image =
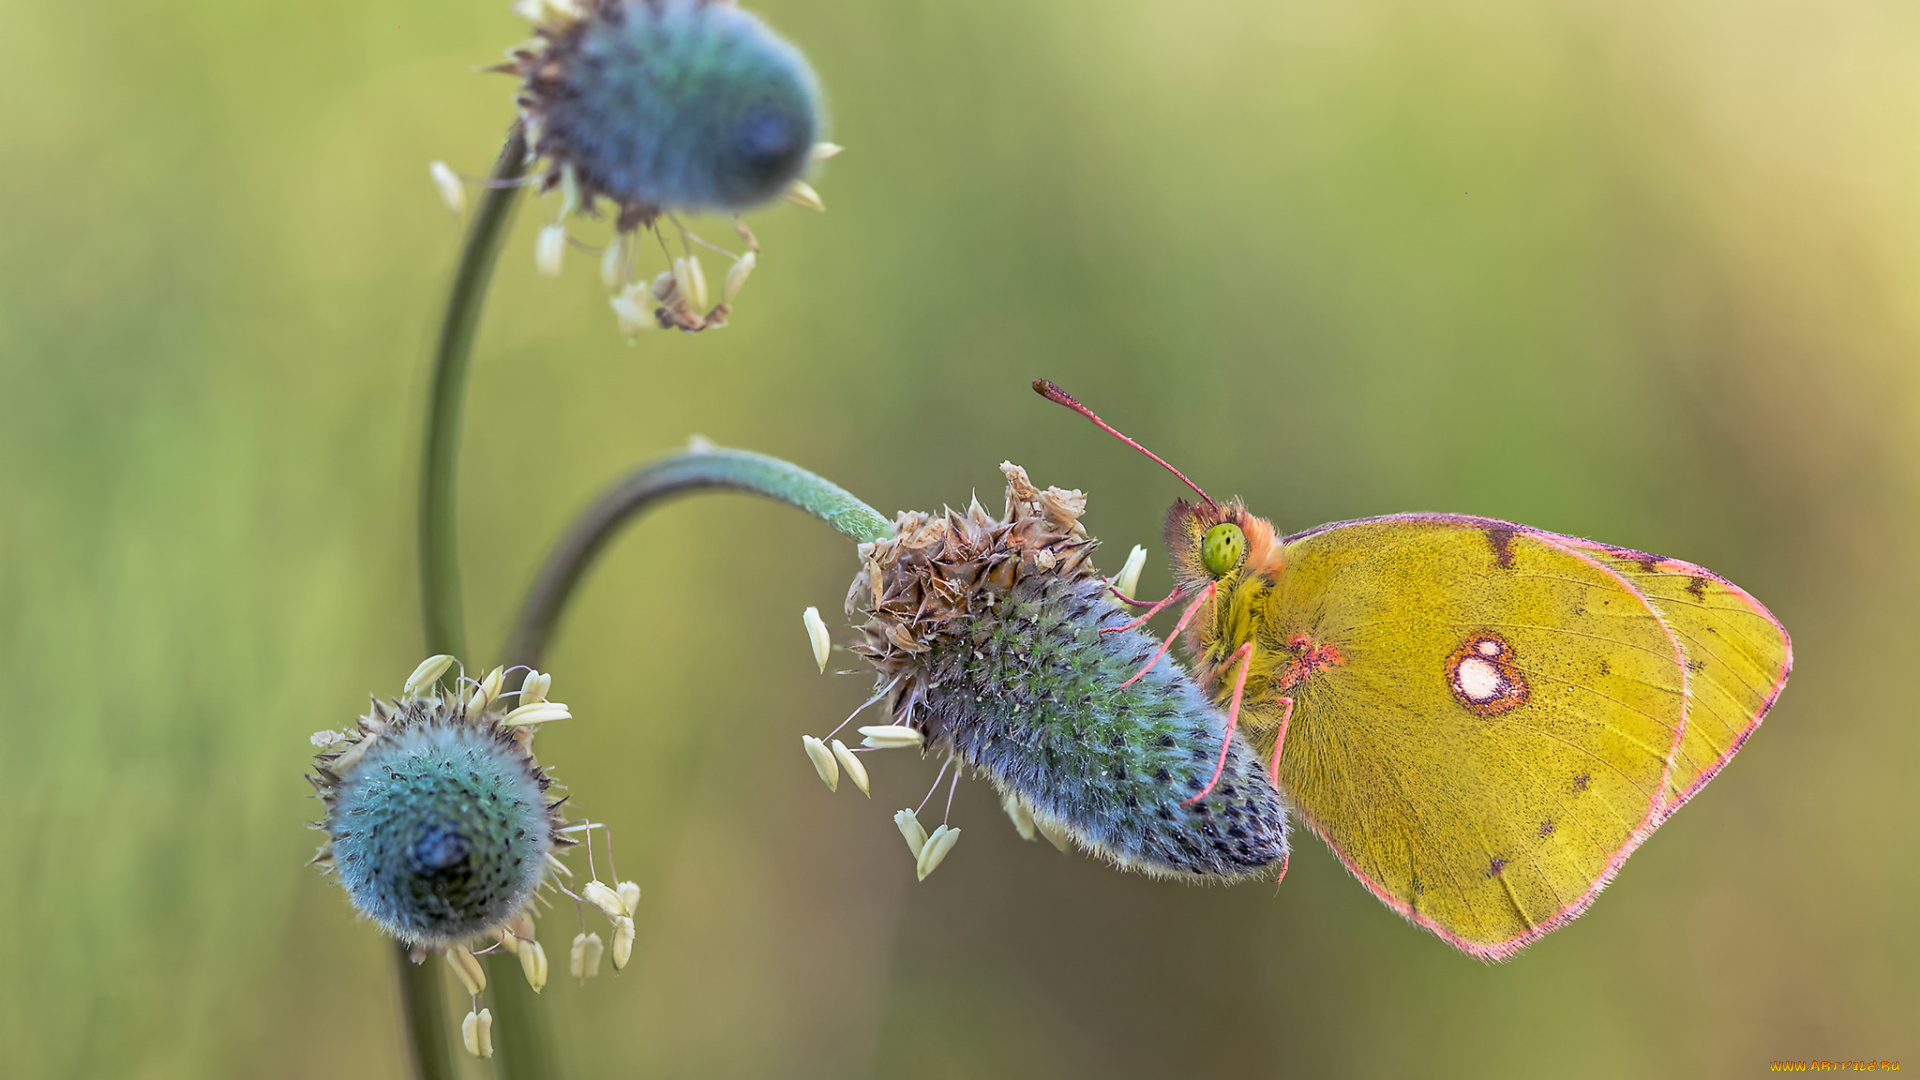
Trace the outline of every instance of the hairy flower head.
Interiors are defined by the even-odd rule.
[[[1192,880],[1236,878],[1268,870],[1287,855],[1286,810],[1255,753],[1193,682],[1168,659],[1154,659],[1159,642],[1127,621],[1089,559],[1096,544],[1080,523],[1086,499],[1079,491],[1035,488],[1020,467],[1005,462],[1007,511],[996,519],[975,503],[965,512],[900,513],[892,536],[860,547],[863,564],[845,604],[850,618],[862,618],[854,651],[873,663],[892,713],[892,725],[877,730],[919,733],[927,750],[958,759],[990,779],[1008,801],[1017,827],[1066,838],[1124,868]],[[902,823],[924,878],[952,846],[916,837]]]
[[[531,729],[515,719],[516,695],[500,693],[501,679],[463,680],[459,692],[444,690],[431,672],[410,682],[408,692],[388,704],[377,700],[352,731],[315,736],[320,749],[310,778],[327,810],[321,827],[328,837],[315,861],[334,873],[356,909],[387,933],[419,948],[445,949],[473,939],[500,935],[529,905],[548,872],[551,852],[572,844],[549,778],[531,754]],[[544,719],[565,718],[565,707],[543,701]]]

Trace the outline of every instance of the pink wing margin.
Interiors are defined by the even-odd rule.
[[[1506,961],[1534,942],[1582,915],[1616,876],[1628,857],[1712,774],[1708,774],[1676,802],[1663,802],[1686,731],[1691,694],[1691,675],[1684,649],[1664,614],[1632,581],[1585,552],[1592,550],[1625,551],[1515,523],[1470,515],[1412,512],[1331,523],[1288,536],[1281,543],[1285,544],[1347,526],[1392,522],[1432,523],[1529,536],[1581,558],[1618,582],[1645,605],[1674,644],[1675,662],[1682,676],[1682,708],[1655,797],[1651,798],[1647,814],[1613,855],[1588,890],[1546,920],[1509,939],[1491,944],[1468,941],[1419,913],[1367,876],[1315,820],[1306,820],[1350,872],[1375,897],[1409,921],[1435,934],[1460,951],[1488,961]],[[1772,619],[1749,595],[1739,594]],[[1724,757],[1712,771],[1724,766]]]

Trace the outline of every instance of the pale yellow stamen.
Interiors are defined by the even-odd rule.
[[[1022,839],[1032,841],[1036,838],[1035,822],[1024,801],[1012,791],[1007,791],[1002,798],[1002,806]]]
[[[884,749],[918,747],[924,743],[924,736],[918,729],[903,725],[872,725],[858,728],[863,737],[863,746]]]
[[[486,978],[484,970],[476,958],[463,946],[455,945],[449,947],[445,954],[448,963],[453,967],[470,995],[477,996],[485,990]]]
[[[894,814],[894,820],[898,828],[917,862],[928,840],[928,835],[918,821],[914,811],[910,809],[903,809]]]
[[[618,893],[614,888],[595,880],[587,883],[582,890],[585,899],[611,918],[623,917],[626,913],[625,905]]]
[[[570,955],[570,973],[578,980],[597,976],[604,947],[602,940],[597,933],[583,933],[576,936],[572,944]]]
[[[541,275],[551,278],[558,278],[562,275],[567,238],[566,227],[560,223],[542,228],[537,237],[535,253],[535,268]]]
[[[957,843],[961,830],[942,825],[929,836],[916,861],[916,871],[918,879],[924,881],[938,866]]]
[[[612,944],[612,963],[616,971],[622,971],[629,961],[635,935],[633,920],[629,917],[619,916],[613,920],[615,925]]]
[[[837,791],[838,775],[838,766],[832,753],[819,738],[808,735],[803,737],[803,747],[821,779],[833,791]]]
[[[1139,581],[1145,563],[1147,551],[1143,546],[1135,545],[1132,549],[1122,568],[1112,581],[1114,589],[1130,599],[1136,598]]]
[[[530,987],[537,993],[543,990],[548,978],[548,961],[543,949],[538,940],[530,940],[521,944],[518,952],[523,973]]]
[[[436,684],[455,663],[455,658],[450,655],[441,654],[430,657],[419,664],[404,684],[403,695],[409,697],[418,696],[428,688]]]
[[[499,722],[499,726],[511,728],[551,722],[571,718],[571,713],[567,706],[561,703],[548,701],[541,701],[533,704],[520,706],[507,713]]]
[[[803,621],[819,670],[823,673],[830,656],[831,646],[831,639],[828,629],[817,608],[809,605],[803,613]]]
[[[866,769],[856,756],[849,750],[841,740],[835,739],[831,745],[833,755],[839,765],[846,772],[863,794],[870,798],[869,779]]]
[[[481,1009],[477,1013],[470,1011],[462,1022],[462,1039],[466,1050],[474,1056],[481,1058],[490,1058],[494,1055],[491,1040],[491,1030],[492,1018],[489,1009]]]
[[[749,251],[737,259],[724,278],[722,304],[732,305],[748,278],[757,266],[757,255],[753,252]]]
[[[825,211],[824,203],[818,192],[804,181],[794,180],[783,193],[783,197],[786,201],[812,210]]]
[[[465,188],[457,175],[443,160],[430,163],[430,174],[441,200],[448,210],[456,216],[462,215],[465,208]]]

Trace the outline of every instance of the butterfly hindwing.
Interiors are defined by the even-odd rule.
[[[1792,667],[1792,642],[1780,622],[1750,594],[1710,571],[1686,562],[1572,538],[1555,538],[1597,559],[1635,584],[1670,624],[1688,660],[1691,690],[1687,731],[1678,752],[1662,817],[1669,816],[1703,787],[1723,767],[1757,727],[1782,690]]]

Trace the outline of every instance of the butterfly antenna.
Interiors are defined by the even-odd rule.
[[[1085,417],[1097,426],[1148,457],[1170,471],[1211,506],[1217,505],[1205,491],[1165,460],[1105,422],[1091,410],[1049,380],[1037,378],[1032,385],[1036,393]]]

